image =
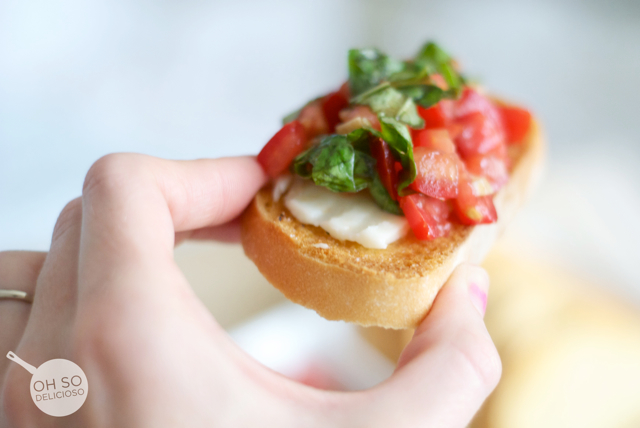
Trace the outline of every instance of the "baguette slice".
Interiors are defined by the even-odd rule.
[[[513,165],[509,182],[493,197],[498,214],[498,222],[489,225],[469,226],[455,224],[448,237],[427,241],[418,241],[411,232],[383,250],[366,248],[356,243],[336,240],[321,228],[302,224],[296,220],[284,206],[282,199],[273,201],[271,183],[261,189],[243,215],[242,224],[242,242],[245,253],[255,264],[268,281],[282,292],[289,300],[314,310],[326,319],[347,321],[363,325],[398,329],[415,328],[427,314],[438,292],[457,265],[465,262],[480,263],[500,233],[523,203],[540,175],[544,151],[544,144],[538,124],[534,121],[522,144],[510,146],[510,155]]]

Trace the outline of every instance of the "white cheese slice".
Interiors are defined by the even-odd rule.
[[[391,243],[404,236],[409,230],[408,222],[405,217],[392,214],[384,211],[377,206],[368,193],[364,192],[356,194],[335,193],[323,187],[314,185],[312,181],[296,179],[294,183],[284,199],[284,204],[296,219],[302,223],[321,227],[333,237],[342,241],[346,240],[357,242],[368,248],[384,249]]]

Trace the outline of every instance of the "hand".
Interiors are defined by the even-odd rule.
[[[115,154],[98,159],[87,174],[82,197],[71,201],[59,215],[49,253],[0,252],[0,286],[35,293],[33,305],[11,300],[0,301],[2,405],[0,425],[11,427],[345,427],[464,427],[499,381],[500,360],[482,321],[489,279],[482,269],[471,266],[460,266],[439,294],[432,309],[405,350],[392,377],[370,390],[354,392],[321,391],[301,385],[261,366],[236,347],[192,291],[173,259],[174,242],[184,238],[238,239],[237,217],[267,179],[253,157],[187,161],[168,161],[141,155]],[[53,358],[71,359],[85,371],[90,387],[86,402],[76,413],[60,419],[43,414],[32,402],[29,391],[30,373],[3,357],[10,349],[35,367]]]

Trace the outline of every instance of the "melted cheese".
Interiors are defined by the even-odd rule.
[[[363,192],[355,194],[335,193],[321,186],[316,186],[311,180],[296,180],[284,200],[285,205],[296,219],[302,223],[321,227],[333,237],[342,241],[346,240],[357,242],[366,247],[377,249],[384,249],[391,243],[404,236],[409,230],[408,223],[405,217],[388,213],[379,208],[367,192]]]

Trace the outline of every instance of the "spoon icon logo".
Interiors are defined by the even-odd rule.
[[[20,365],[32,374],[30,385],[31,396],[38,409],[49,415],[59,417],[67,416],[77,411],[85,402],[88,391],[88,382],[85,374],[79,366],[71,361],[64,359],[53,359],[46,362],[36,368],[22,360],[14,353],[10,351],[6,357]]]

